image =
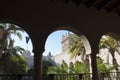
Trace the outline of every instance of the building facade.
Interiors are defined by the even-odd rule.
[[[78,61],[82,62],[82,56],[81,55],[74,57],[76,58],[71,58],[71,54],[70,54],[69,50],[71,46],[72,41],[71,40],[70,38],[74,35],[76,34],[74,34],[69,32],[67,33],[66,34],[62,36],[61,45],[62,43],[62,52],[54,56],[53,55],[53,59],[57,64],[61,64],[63,60],[64,60],[69,66],[70,62],[76,63],[74,62]],[[87,53],[86,55],[88,55]]]

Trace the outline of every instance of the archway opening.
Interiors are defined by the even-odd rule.
[[[82,76],[82,80],[83,78],[85,79],[86,77],[84,76],[87,76],[87,79],[90,78],[91,74],[87,75],[85,73],[91,73],[91,65],[90,67],[91,62],[90,58],[91,50],[90,45],[87,39],[84,35],[72,33],[74,32],[67,30],[59,30],[55,31],[49,35],[46,41],[45,50],[46,50],[43,54],[43,73],[46,74],[50,74],[48,75],[53,74],[56,76],[56,78],[60,77],[58,76],[60,74],[66,74],[66,79],[70,78],[70,74],[74,74],[71,76],[75,76],[75,74],[79,76],[79,74],[83,74],[84,73],[85,75]],[[57,52],[53,53],[52,50],[55,51],[56,49],[56,52],[59,48],[59,52]],[[48,62],[52,63],[51,65],[53,66],[48,65]],[[42,77],[45,78],[45,75]],[[47,50],[48,45],[49,47]],[[58,42],[59,46],[57,44]],[[58,74],[58,75],[56,75],[54,74]],[[46,60],[47,62],[44,61]],[[55,47],[54,45],[55,43]],[[47,52],[47,56],[46,54]],[[62,76],[61,78],[63,78]],[[54,49],[51,49],[52,48]],[[48,71],[45,71],[46,70]]]
[[[17,25],[15,25],[11,23],[0,23],[0,66],[1,64],[0,69],[0,75],[5,75],[0,77],[3,80],[15,80],[19,78],[26,79],[32,79],[33,71],[34,70],[31,71],[32,68],[33,70],[33,60],[34,56],[33,57],[32,49],[33,49],[31,40],[29,36],[26,31],[22,29]],[[22,76],[19,76],[20,75]]]
[[[104,78],[113,79],[117,78],[118,79],[120,74],[118,73],[120,70],[120,66],[119,68],[120,62],[119,64],[120,56],[120,45],[119,43],[120,39],[119,35],[118,35],[114,33],[105,33],[107,34],[103,35],[100,41],[99,46],[99,53],[97,57],[98,57],[97,60],[98,72],[99,70],[100,77],[104,79]]]

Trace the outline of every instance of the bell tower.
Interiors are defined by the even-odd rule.
[[[70,45],[70,36],[73,35],[69,32],[67,33],[66,34],[62,36],[62,43],[61,41],[62,47],[62,53],[65,53],[69,51]]]

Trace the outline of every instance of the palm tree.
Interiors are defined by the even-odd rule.
[[[69,73],[71,74],[75,73],[75,67],[72,61],[71,63],[70,61],[69,65],[68,70],[69,68]]]
[[[81,41],[80,37],[76,36],[78,35],[73,34],[70,38],[71,46],[70,45],[69,53],[71,53],[71,58],[75,58],[73,57],[77,58],[76,57],[81,55],[82,60],[84,60],[85,54],[86,53],[85,48],[82,41]]]
[[[79,67],[80,67],[81,70],[78,71],[77,73],[79,72],[80,74],[82,71],[83,73],[89,73],[90,72],[90,66],[89,66],[89,55],[84,54],[86,53],[86,51],[84,45],[81,39],[80,39],[81,38],[74,34],[70,37],[70,40],[71,40],[71,45],[69,51],[71,53],[71,58],[74,58],[75,57],[76,58],[77,56],[81,56],[82,63],[81,66],[78,67],[79,70]],[[89,75],[85,75],[86,76],[86,79],[85,80],[88,79]],[[81,70],[83,70],[81,71]]]
[[[68,65],[63,59],[62,64],[57,64],[54,66],[52,66],[48,67],[48,72],[47,73],[48,75],[61,74],[57,76],[57,79],[59,80],[63,80],[63,79],[67,80],[68,77],[65,75],[61,75],[64,74],[68,73],[69,70]],[[53,76],[52,75],[52,77],[53,77]]]
[[[68,73],[68,68],[69,68],[67,63],[66,63],[63,59],[62,64],[57,64],[53,66],[48,67],[48,71],[47,74],[57,74],[60,73],[58,74],[64,73]]]
[[[62,59],[62,64],[60,65],[61,73],[68,73],[68,64],[63,60]]]
[[[111,65],[107,63],[104,63],[102,58],[98,56],[97,57],[97,65],[99,73],[99,77],[100,75],[101,79],[104,78],[109,78],[107,79],[112,80],[111,77],[110,72],[115,69],[114,66]]]
[[[4,51],[4,49],[8,47],[9,44],[9,48],[12,48],[13,47],[14,39],[11,38],[12,33],[13,35],[17,35],[20,40],[22,39],[22,36],[20,32],[19,31],[25,32],[24,31],[24,30],[12,24],[7,23],[4,23],[0,24],[0,32],[2,33],[0,39],[0,56]]]
[[[119,66],[115,57],[115,52],[117,52],[120,56],[120,53],[118,49],[118,47],[117,40],[116,40],[113,38],[107,35],[105,35],[100,41],[99,48],[101,49],[105,49],[106,47],[109,51],[112,57],[112,62],[116,70],[117,73],[118,71],[118,66]]]
[[[0,24],[0,33],[2,33],[0,36],[0,64],[3,66],[0,66],[0,70],[1,69],[0,71],[3,71],[2,73],[7,74],[9,73],[9,71],[11,68],[6,66],[6,65],[11,66],[12,65],[13,66],[18,64],[9,64],[12,62],[10,62],[13,57],[14,57],[20,61],[20,58],[26,66],[27,65],[25,61],[24,63],[24,60],[22,60],[22,57],[20,57],[19,53],[20,54],[25,53],[25,50],[22,48],[18,46],[14,46],[14,39],[12,39],[11,35],[13,34],[18,36],[21,41],[22,37],[22,36],[20,32],[17,31],[22,31],[22,32],[24,31],[20,28],[15,26],[15,25],[7,23],[6,24],[4,23],[2,24]],[[8,72],[4,72],[7,70]]]

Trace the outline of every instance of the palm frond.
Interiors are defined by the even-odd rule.
[[[7,30],[11,32],[12,33],[17,34],[17,31],[21,31],[24,32],[24,30],[19,27],[15,26],[17,25],[12,24],[8,24],[8,26]]]
[[[22,39],[22,34],[19,32],[17,32],[17,36],[18,36],[21,41]]]
[[[85,55],[85,51],[86,53],[85,48],[82,41],[81,41],[80,37],[76,36],[78,35],[73,35],[70,37],[71,43],[71,45],[69,49],[69,53],[71,54],[71,58],[75,58],[73,57],[77,58],[75,57],[82,55],[80,54]]]
[[[0,30],[3,29],[4,29],[4,27],[0,25]]]
[[[114,48],[117,44],[116,45],[117,41],[113,38],[111,37],[106,35],[106,37],[105,37],[100,40],[99,46],[100,50],[102,48]]]
[[[0,25],[0,29],[5,29],[6,28],[6,24],[5,23],[1,23]]]
[[[15,52],[21,52],[19,53],[23,54],[25,53],[25,49],[20,47],[21,46],[16,46],[13,48],[17,51]]]

